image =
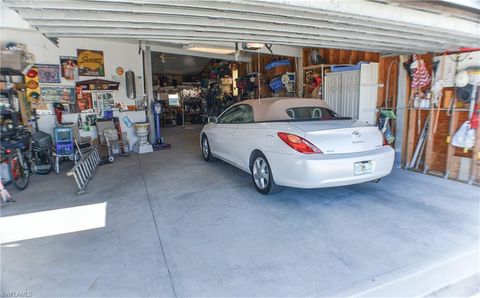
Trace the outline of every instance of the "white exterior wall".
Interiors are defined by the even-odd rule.
[[[115,75],[115,69],[119,66],[123,67],[125,71],[132,70],[135,74],[137,78],[136,83],[137,97],[143,97],[143,72],[142,55],[138,53],[138,44],[92,39],[83,39],[69,38],[59,39],[59,47],[57,47],[38,31],[13,29],[7,28],[1,31],[2,47],[9,41],[27,44],[28,51],[33,53],[36,57],[36,63],[41,64],[59,64],[60,56],[77,56],[77,49],[102,50],[104,55],[105,76],[97,78],[121,82],[118,90],[115,94],[115,102],[125,102],[129,104],[134,104],[134,100],[128,99],[126,95],[125,84],[125,75],[120,77]],[[74,81],[65,80],[62,78],[61,84],[51,84],[54,85],[69,85],[74,86]],[[86,77],[80,76],[80,80],[93,79],[97,77]]]
[[[126,95],[125,84],[125,75],[119,76],[115,75],[115,69],[119,66],[123,67],[125,71],[131,70],[135,73],[136,79],[136,92],[137,98],[141,98],[144,94],[143,81],[143,64],[142,56],[138,50],[138,43],[117,42],[99,39],[69,38],[59,39],[59,47],[56,46],[38,31],[32,28],[28,28],[23,20],[14,12],[6,7],[2,4],[1,39],[1,47],[4,48],[5,44],[9,42],[14,42],[26,44],[29,52],[33,53],[36,58],[36,63],[41,64],[60,64],[60,56],[77,56],[77,49],[84,49],[99,50],[103,51],[104,59],[105,76],[97,78],[111,80],[120,82],[119,90],[114,93],[115,102],[124,102],[130,105],[135,103],[133,99],[128,99]],[[117,111],[114,116],[119,116],[123,131],[127,131],[132,146],[137,140],[133,128],[127,128],[121,120],[126,114],[134,122],[145,122],[145,112],[141,111],[137,112],[118,113]],[[55,121],[53,116],[45,115],[39,122],[39,129],[52,134]],[[75,86],[75,81],[65,80],[62,78],[61,84],[47,84],[50,86]],[[76,122],[77,118],[77,114],[68,114],[64,116],[64,120]],[[78,80],[84,80],[93,79],[97,77],[85,77],[81,76]],[[96,137],[96,132],[92,135]]]

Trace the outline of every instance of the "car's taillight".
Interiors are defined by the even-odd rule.
[[[280,132],[276,134],[289,146],[295,150],[301,153],[308,154],[318,153],[322,153],[322,151],[314,145],[308,141],[301,137],[294,134],[287,133],[283,132]]]
[[[6,154],[10,154],[13,152],[9,149],[6,149],[5,152]]]

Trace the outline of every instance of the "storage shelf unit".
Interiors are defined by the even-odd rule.
[[[320,99],[325,99],[324,93],[325,95],[325,83],[324,85],[325,79],[325,75],[326,71],[330,69],[333,66],[354,66],[351,64],[317,64],[315,65],[311,65],[302,67],[303,76],[304,80],[306,77],[305,73],[308,71],[316,70],[320,69],[322,93],[322,98]],[[309,86],[304,81],[303,85],[304,87]],[[302,93],[305,94],[305,92]]]
[[[368,124],[376,124],[376,113],[378,90],[378,63],[371,63],[367,64],[362,64],[360,70],[356,70],[333,72],[325,74],[324,89],[325,87],[324,96],[325,100],[333,110],[342,116],[352,117]]]

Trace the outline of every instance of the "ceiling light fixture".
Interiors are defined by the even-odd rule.
[[[231,54],[235,52],[235,49],[231,48],[225,48],[213,46],[205,45],[201,45],[191,44],[183,47],[183,49],[188,50],[202,52],[217,54],[225,54],[223,55]]]
[[[247,42],[243,42],[242,45],[242,49],[245,50],[250,50],[255,51],[259,50],[265,46],[265,44],[263,43],[257,43]]]

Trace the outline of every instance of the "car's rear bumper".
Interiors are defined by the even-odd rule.
[[[394,151],[389,145],[384,147],[366,152],[345,154],[291,154],[293,155],[270,152],[266,154],[269,161],[275,183],[284,186],[302,188],[316,188],[340,186],[361,183],[378,179],[387,175],[391,172],[394,160]],[[368,174],[355,175],[354,170],[354,164],[357,162],[373,160],[373,172]]]

